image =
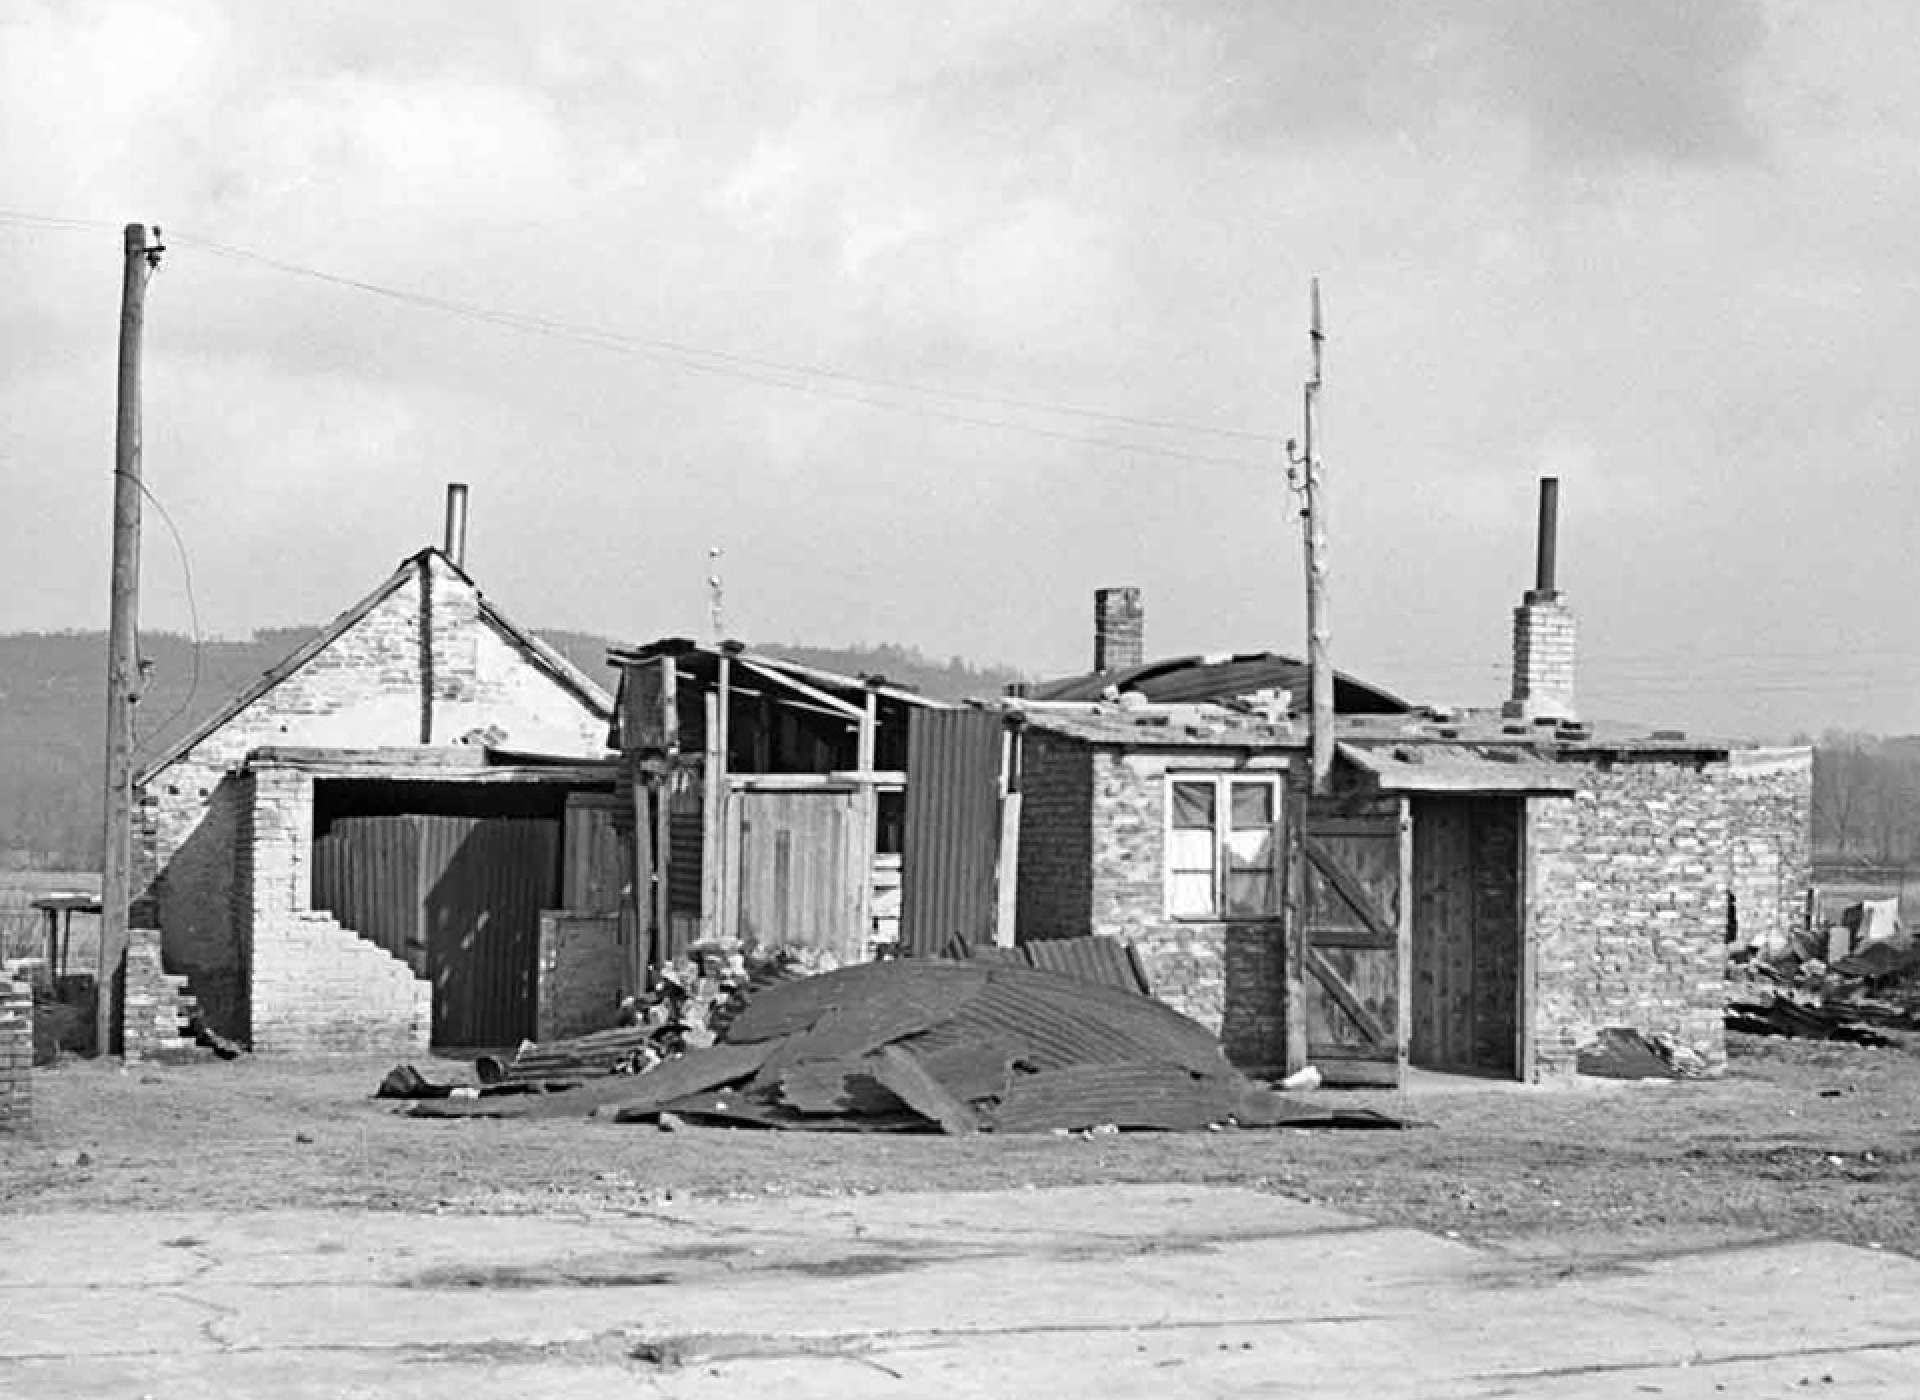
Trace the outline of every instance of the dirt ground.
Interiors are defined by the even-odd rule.
[[[1715,1082],[1623,1084],[1588,1080],[1554,1088],[1425,1079],[1411,1091],[1340,1096],[1420,1121],[1408,1132],[1219,1132],[1215,1134],[978,1138],[659,1129],[594,1121],[411,1121],[369,1095],[391,1061],[356,1060],[139,1066],[73,1061],[36,1072],[33,1132],[0,1136],[0,1211],[322,1208],[553,1215],[645,1212],[665,1199],[689,1196],[831,1195],[922,1189],[997,1189],[1111,1182],[1231,1183],[1524,1252],[1680,1249],[1755,1238],[1826,1238],[1920,1255],[1920,1040],[1889,1050],[1734,1037],[1730,1074]],[[465,1065],[422,1064],[432,1077],[467,1078]]]

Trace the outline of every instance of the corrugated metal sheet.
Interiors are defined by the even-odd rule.
[[[411,965],[416,976],[428,976],[428,962],[421,908],[418,819],[408,815],[346,818],[335,822],[329,832],[315,841],[313,872],[313,907],[332,913],[341,924]]]
[[[559,826],[552,820],[422,817],[422,874],[435,1004],[434,1043],[449,1046],[505,1046],[533,1036],[539,911],[553,904],[558,893]]]
[[[939,955],[956,936],[968,944],[992,944],[994,937],[1002,794],[1003,722],[999,713],[984,710],[915,711],[910,720],[905,815],[901,940],[904,949],[922,956]]]
[[[1190,656],[1159,660],[1123,670],[1082,675],[1041,683],[1030,688],[1031,699],[1055,701],[1088,701],[1100,699],[1108,688],[1136,692],[1157,703],[1217,701],[1267,690],[1289,690],[1298,710],[1305,705],[1309,669],[1302,660],[1273,653],[1252,653],[1224,657]],[[1408,703],[1391,693],[1336,671],[1334,686],[1336,711],[1341,714],[1401,714],[1411,709]]]
[[[1144,994],[1151,994],[1144,972],[1131,946],[1111,937],[1095,935],[1082,938],[1038,940],[1025,944],[1023,950],[1032,966]]]
[[[625,845],[616,826],[618,798],[576,794],[568,798],[564,821],[564,868],[562,898],[565,910],[593,913],[615,913],[622,907],[626,860]]]

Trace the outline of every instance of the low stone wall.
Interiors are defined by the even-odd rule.
[[[32,1125],[31,1071],[33,1062],[33,998],[31,984],[24,981],[0,980],[0,1132],[25,1130]]]
[[[408,966],[323,912],[281,912],[256,924],[253,960],[254,1051],[264,1054],[350,1053],[379,1050],[422,1055],[428,1051],[432,1025],[432,986],[414,975]]]
[[[615,1026],[619,1014],[618,997],[632,979],[632,951],[622,936],[620,916],[616,914],[599,915],[545,910],[540,916],[536,1013],[536,1040],[545,1041],[568,1038]]]

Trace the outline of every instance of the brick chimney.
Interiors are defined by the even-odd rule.
[[[1571,720],[1575,718],[1576,631],[1573,616],[1556,587],[1558,478],[1544,477],[1540,483],[1535,586],[1524,594],[1522,604],[1514,610],[1512,694],[1502,710],[1509,718]]]
[[[1103,673],[1125,670],[1139,666],[1144,660],[1144,612],[1141,591],[1137,586],[1096,589],[1094,596],[1094,672]]]

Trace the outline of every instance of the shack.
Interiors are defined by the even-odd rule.
[[[1336,761],[1328,792],[1310,796],[1302,663],[1268,653],[1142,661],[1143,613],[1135,590],[1103,590],[1095,600],[1095,672],[979,706],[971,714],[914,722],[904,938],[917,950],[1110,934],[1134,945],[1156,995],[1219,1032],[1231,1058],[1247,1069],[1291,1072],[1312,1064],[1333,1084],[1398,1084],[1410,1066],[1522,1080],[1573,1071],[1579,1049],[1613,1026],[1671,1038],[1713,1066],[1724,1062],[1723,1009],[1729,945],[1781,946],[1803,915],[1810,868],[1811,751],[1578,719],[1573,618],[1553,578],[1550,493],[1544,493],[1539,573],[1514,614],[1512,693],[1502,706],[1467,713],[1420,708],[1349,676],[1336,682]]]
[[[620,818],[633,850],[634,919],[644,933],[641,960],[654,967],[678,958],[697,942],[815,949],[841,962],[863,959],[897,941],[909,717],[947,707],[880,677],[852,677],[796,663],[731,642],[709,647],[678,637],[608,653],[618,672],[614,742],[620,753]]]
[[[596,945],[618,945],[624,871],[611,829],[616,773],[605,743],[612,702],[603,689],[485,598],[464,567],[465,488],[450,491],[446,547],[422,549],[250,688],[175,743],[138,777],[133,964],[162,963],[212,1031],[265,1052],[510,1044],[542,1028],[542,969],[562,982],[568,957],[614,958]],[[127,1054],[169,1016],[127,1017]],[[611,977],[596,995],[610,1021],[620,982]]]

